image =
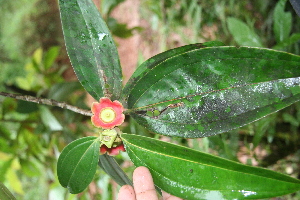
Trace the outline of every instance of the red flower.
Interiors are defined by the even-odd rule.
[[[119,151],[121,151],[125,152],[125,149],[123,144],[120,145],[116,147],[109,148],[105,145],[102,145],[100,148],[100,154],[104,154],[107,153],[109,155],[114,156],[119,154]]]
[[[122,112],[123,112],[123,108],[122,104],[118,101],[116,100],[112,102],[109,98],[105,97],[101,98],[99,103],[94,102],[91,109],[94,115],[92,116],[91,120],[94,126],[105,129],[111,129],[122,124],[124,122],[125,116]]]

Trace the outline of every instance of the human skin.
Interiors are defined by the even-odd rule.
[[[157,195],[152,177],[149,170],[145,167],[142,166],[135,169],[133,175],[133,179],[134,189],[131,185],[126,185],[122,186],[119,192],[118,196],[118,200],[157,200],[159,199]],[[163,191],[162,192],[162,199],[165,200],[182,200],[182,199],[171,195]]]

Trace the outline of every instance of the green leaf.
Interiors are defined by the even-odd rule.
[[[6,178],[6,175],[9,169],[13,168],[12,167],[13,158],[8,159],[4,159],[5,153],[3,157],[3,155],[0,157],[2,161],[0,167],[0,182],[4,182]]]
[[[300,57],[295,55],[268,49],[245,47],[216,47],[200,48],[204,45],[195,44],[174,49],[160,54],[144,62],[135,72],[124,89],[122,101],[127,103],[128,112],[137,122],[153,132],[161,134],[188,138],[205,137],[228,131],[237,128],[254,121],[294,103],[300,99]]]
[[[0,182],[0,199],[3,200],[16,200],[16,199],[12,194],[3,183]]]
[[[191,200],[202,199],[256,199],[273,197],[292,193],[300,190],[300,181],[285,175],[266,169],[248,166],[184,147],[161,141],[141,136],[125,134],[121,134],[127,153],[136,166],[144,166],[149,168],[155,183],[161,189],[178,197]]]
[[[292,25],[292,16],[290,12],[284,12],[285,6],[287,0],[280,0],[276,5],[273,15],[274,21],[274,30],[275,36],[277,43],[281,42],[287,39],[288,39],[289,35],[291,31]]]
[[[99,138],[91,136],[90,137],[86,137],[75,140],[64,148],[58,160],[57,167],[57,173],[59,181],[62,186],[67,188],[71,193],[76,194],[82,192],[90,183],[92,181],[96,171],[99,158],[99,151],[100,145]]]
[[[263,47],[263,46],[259,37],[253,30],[249,28],[249,26],[242,21],[238,19],[232,17],[228,17],[227,20],[227,22],[228,28],[234,39],[237,43],[239,45],[244,46]]]
[[[274,127],[276,123],[276,120],[277,114],[275,113],[271,115],[270,116],[260,120],[261,121],[256,122],[253,124],[255,129],[254,130],[255,135],[254,135],[252,143],[253,143],[252,149],[254,150],[260,143],[261,141],[268,131],[270,131],[272,126]]]
[[[21,167],[22,171],[25,175],[29,177],[40,176],[41,174],[41,172],[38,166],[37,167],[38,162],[33,158],[27,159],[29,158],[25,159],[20,158],[19,160]]]
[[[102,154],[104,155],[100,155],[99,165],[107,174],[111,176],[111,177],[115,182],[121,186],[126,185],[132,185],[133,187],[133,183],[132,182],[121,168],[114,158],[115,157],[110,156],[106,154]]]
[[[45,126],[49,128],[52,131],[59,131],[63,130],[63,128],[56,118],[46,106],[41,106],[39,107],[40,109],[41,119]]]
[[[133,31],[141,31],[142,29],[142,27],[137,27],[129,28],[128,29],[127,24],[119,23],[118,22],[116,19],[109,17],[107,20],[107,24],[109,28],[113,34],[114,35],[121,38],[128,38],[132,36],[133,36]]]
[[[112,99],[118,99],[122,88],[122,74],[117,50],[112,37],[105,23],[101,17],[97,9],[91,0],[59,0],[60,10],[64,36],[67,50],[75,72],[79,80],[85,89],[97,100],[104,96],[109,97]]]
[[[108,16],[109,16],[113,9],[119,5],[121,3],[125,1],[126,0],[102,0],[101,3],[101,8],[103,15]]]
[[[300,33],[297,33],[293,34],[288,38],[284,40],[283,41],[278,43],[274,46],[271,48],[274,49],[279,50],[284,48],[297,42],[300,40]]]
[[[12,130],[8,128],[6,124],[2,123],[0,125],[0,132],[1,138],[2,138],[7,141],[11,140],[12,134],[13,136]],[[4,104],[3,104],[3,108],[2,108],[4,112]],[[8,101],[2,101],[4,102],[2,103],[6,102]],[[3,151],[3,149],[0,150]]]
[[[37,72],[40,72],[41,71],[41,67],[43,55],[43,49],[41,48],[39,48],[35,50],[32,57],[32,62],[33,66]]]
[[[53,64],[59,54],[60,48],[59,46],[54,46],[50,48],[45,54],[44,63],[44,67],[45,69],[49,69]]]
[[[59,101],[67,101],[68,98],[77,90],[82,89],[81,85],[76,81],[72,82],[67,82],[57,83],[52,85],[48,94],[48,98],[53,99]]]
[[[11,168],[9,168],[6,174],[6,181],[10,186],[11,190],[15,193],[23,196],[25,193],[23,188],[25,187],[22,185],[21,178],[19,176],[18,172],[15,167],[19,164],[18,163],[15,159],[12,164]]]
[[[25,114],[34,112],[38,110],[38,105],[36,103],[25,101],[19,100],[21,101],[17,101],[17,107],[16,111],[20,113],[24,113]]]

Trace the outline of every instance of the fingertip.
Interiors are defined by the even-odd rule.
[[[150,171],[145,167],[141,166],[137,168],[136,168],[133,173],[133,178],[134,188],[136,195],[136,199],[138,200],[142,200],[146,199],[151,200],[156,200],[158,199],[152,177]]]
[[[134,200],[136,199],[135,196],[134,188],[132,186],[128,185],[125,185],[121,187],[118,195],[118,200]]]
[[[163,200],[184,200],[182,198],[176,197],[164,191],[162,191]]]
[[[154,185],[152,177],[150,172],[149,169],[143,166],[140,166],[135,169],[133,173],[133,181],[136,193],[139,192],[140,188],[142,190],[149,190],[154,188]],[[135,187],[138,186],[137,188]]]
[[[133,176],[138,176],[148,174],[150,174],[150,172],[148,168],[143,166],[141,166],[137,167],[134,171]]]
[[[168,193],[162,190],[161,193],[162,191],[162,195],[164,200],[169,198],[171,195]]]

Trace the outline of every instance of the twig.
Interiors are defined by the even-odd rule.
[[[92,116],[93,115],[91,111],[79,108],[75,106],[70,105],[64,102],[59,102],[55,100],[51,99],[38,98],[36,97],[26,95],[14,94],[4,92],[0,92],[0,95],[3,96],[25,101],[32,102],[40,104],[48,105],[52,106],[56,106],[62,108],[67,109],[80,114],[88,116]]]
[[[12,120],[14,119],[8,120],[4,119],[0,119],[0,122],[5,122],[20,123],[37,123],[37,121],[31,120],[23,120],[25,121],[17,120]]]

